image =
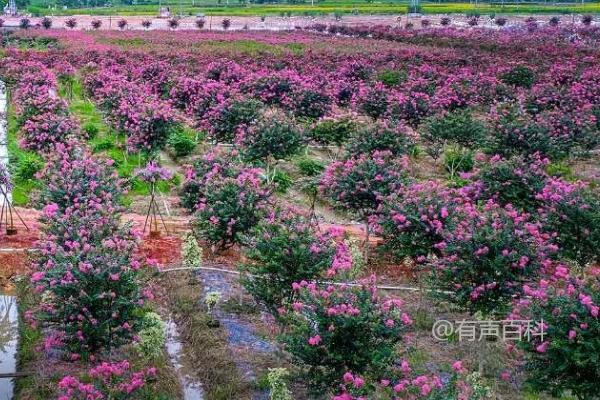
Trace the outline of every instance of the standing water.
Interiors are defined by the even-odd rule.
[[[16,297],[7,295],[0,295],[0,374],[14,374],[16,371],[16,354],[18,339],[18,317]],[[13,378],[0,378],[0,400],[10,400],[13,395]]]
[[[185,373],[185,369],[181,358],[182,352],[182,344],[179,338],[176,325],[171,319],[167,323],[167,338],[166,345],[167,351],[176,370],[183,388],[184,400],[203,400],[204,397],[201,385],[193,381],[193,380],[189,375]]]

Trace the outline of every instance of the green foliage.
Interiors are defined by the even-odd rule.
[[[323,145],[341,145],[348,140],[356,129],[356,123],[352,120],[348,118],[342,118],[340,119],[324,119],[317,122],[313,128],[308,133],[312,140]]]
[[[453,146],[447,148],[444,152],[443,160],[446,170],[450,173],[450,177],[453,178],[457,173],[462,172],[468,172],[472,170],[474,166],[474,156],[472,151],[462,148]]]
[[[112,137],[108,136],[103,136],[105,137],[100,138],[92,143],[92,150],[94,153],[106,151],[114,148],[115,144],[114,140]]]
[[[294,185],[294,181],[290,175],[284,171],[277,169],[273,174],[272,178],[272,182],[276,185],[276,191],[280,193],[285,193]]]
[[[254,162],[261,161],[268,161],[286,159],[300,152],[304,145],[304,139],[303,132],[291,121],[283,115],[276,115],[265,116],[245,134],[241,142],[242,146],[240,150],[241,155],[245,160]]]
[[[197,268],[202,265],[203,257],[203,252],[201,247],[200,247],[196,238],[193,234],[188,232],[184,236],[182,244],[181,251],[182,266],[186,268]]]
[[[384,70],[378,73],[377,79],[387,87],[395,87],[407,80],[408,76],[407,72],[404,70]]]
[[[303,175],[310,176],[316,176],[323,172],[325,166],[322,162],[306,157],[298,160],[296,164],[298,168]]]
[[[505,83],[511,85],[527,88],[531,88],[535,82],[536,78],[534,71],[530,68],[523,65],[519,65],[514,67],[509,71],[505,73],[501,76],[501,80]]]
[[[449,144],[455,144],[468,149],[473,149],[478,147],[482,142],[485,136],[486,132],[485,126],[479,121],[474,118],[469,110],[457,110],[444,115],[431,117],[425,121],[422,136],[427,145],[426,152],[435,159],[439,157],[444,147]]]
[[[166,326],[159,315],[153,312],[148,312],[141,318],[140,323],[141,328],[138,333],[139,340],[136,344],[136,348],[139,350],[143,357],[149,360],[155,360],[160,358],[163,354],[163,350],[166,340]]]
[[[415,146],[413,139],[409,134],[406,127],[401,125],[393,126],[386,124],[376,124],[372,126],[366,126],[358,130],[354,133],[346,147],[347,152],[352,155],[365,154],[371,154],[375,151],[389,151],[395,156],[409,154]]]
[[[250,242],[245,254],[247,262],[239,267],[251,276],[243,275],[242,282],[244,286],[257,302],[264,304],[276,317],[281,306],[291,304],[295,296],[292,286],[294,282],[316,279],[331,265],[334,250],[319,239],[314,225],[309,221],[307,217],[290,213],[283,213],[271,222],[266,220],[257,225],[250,233]]]
[[[283,368],[271,368],[268,370],[267,379],[269,384],[270,394],[270,400],[294,400],[291,392],[287,386],[287,380],[289,373],[287,369]]]
[[[25,152],[20,154],[17,160],[16,164],[13,171],[16,180],[25,181],[33,179],[38,172],[42,170],[44,163],[40,156],[34,153]]]
[[[176,157],[182,157],[187,156],[193,153],[196,148],[197,144],[195,136],[195,132],[185,128],[182,126],[178,126],[172,130],[171,134],[167,140],[167,145],[173,152]]]
[[[88,139],[92,139],[96,137],[100,131],[99,127],[95,124],[91,122],[86,122],[82,127],[82,131]]]

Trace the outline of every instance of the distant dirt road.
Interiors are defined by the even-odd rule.
[[[431,15],[411,17],[395,15],[348,15],[337,21],[333,16],[319,16],[315,17],[299,16],[285,17],[267,16],[263,22],[260,17],[254,17],[238,16],[234,17],[218,16],[206,16],[204,30],[223,30],[221,23],[224,19],[229,19],[231,23],[231,30],[249,29],[254,30],[288,30],[312,25],[317,23],[330,24],[339,24],[352,26],[363,25],[379,25],[404,26],[409,20],[416,26],[420,26],[420,20],[427,19],[434,25],[439,26],[439,20],[444,15]],[[117,22],[123,19],[127,21],[126,30],[143,30],[142,21],[151,20],[150,30],[169,30],[168,18],[154,18],[147,16],[102,16],[76,15],[74,16],[64,16],[50,17],[53,22],[53,28],[66,28],[65,23],[68,19],[73,18],[77,21],[77,26],[73,29],[82,30],[92,30],[91,23],[95,19],[102,21],[101,30],[119,30]],[[197,18],[193,16],[187,16],[179,19],[179,29],[197,29],[195,22]],[[467,27],[467,16],[454,14],[450,16],[453,26]],[[5,27],[18,27],[21,17],[3,17]],[[523,23],[527,16],[509,16],[507,25]],[[482,16],[479,23],[480,27],[494,27],[493,21],[486,16]],[[546,23],[551,16],[536,16],[540,24]],[[41,18],[30,17],[31,24],[35,26],[40,23]],[[564,24],[573,22],[571,17],[561,16]]]

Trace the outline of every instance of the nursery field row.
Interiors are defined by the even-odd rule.
[[[499,29],[419,28],[318,24],[288,32],[136,31],[21,30],[4,35],[0,77],[9,85],[9,168],[0,168],[0,184],[15,191],[15,203],[37,209],[39,234],[27,276],[19,280],[21,335],[20,365],[35,373],[17,380],[16,398],[58,397],[62,400],[86,398],[145,399],[191,398],[188,389],[207,399],[242,398],[359,400],[364,399],[597,399],[600,286],[600,164],[597,157],[600,146],[600,31],[588,21],[566,26],[558,20],[543,26],[533,19],[520,26]],[[509,341],[499,337],[469,341],[455,332],[432,332],[440,320],[512,325],[527,333],[527,340]],[[377,289],[381,283],[416,287],[420,291],[391,293]]]

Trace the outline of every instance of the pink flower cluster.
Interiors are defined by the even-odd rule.
[[[130,371],[130,363],[126,360],[112,363],[107,362],[103,362],[90,369],[88,374],[93,383],[83,383],[78,378],[71,376],[66,376],[60,381],[58,386],[60,391],[59,400],[96,400],[122,398],[127,398],[144,386],[148,380],[156,377],[156,368],[150,368],[136,372]]]
[[[142,169],[137,169],[134,174],[137,178],[143,181],[148,183],[155,184],[160,181],[167,181],[173,177],[173,173],[169,169],[162,167],[155,161],[151,161]]]

